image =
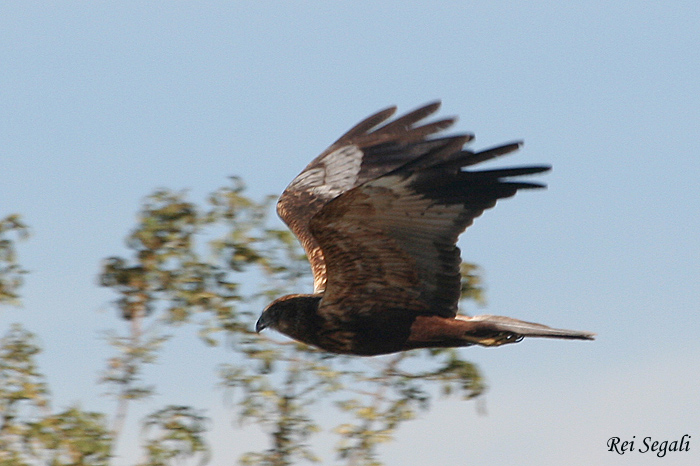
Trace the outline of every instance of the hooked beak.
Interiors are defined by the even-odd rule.
[[[259,333],[264,329],[268,327],[270,322],[268,316],[264,311],[259,318],[256,323],[255,329],[257,333]]]

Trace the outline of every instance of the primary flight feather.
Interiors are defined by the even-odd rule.
[[[457,314],[460,295],[460,250],[456,245],[458,237],[483,211],[494,206],[497,200],[513,196],[519,190],[545,187],[539,183],[522,181],[517,177],[548,171],[550,166],[531,166],[486,170],[467,170],[463,168],[515,151],[521,143],[512,143],[479,152],[466,151],[462,146],[472,139],[471,135],[431,137],[454,123],[451,118],[420,124],[440,107],[436,101],[387,123],[397,108],[384,109],[354,126],[307,166],[290,184],[279,199],[276,211],[299,239],[310,261],[314,278],[314,293],[294,294],[277,299],[264,310],[256,325],[257,332],[269,326],[297,340],[330,352],[368,356],[430,347],[495,346],[519,341],[524,337],[543,337],[573,339],[593,339],[592,333],[559,329],[500,316],[466,316]]]

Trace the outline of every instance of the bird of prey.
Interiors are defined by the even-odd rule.
[[[276,299],[264,310],[256,324],[256,332],[270,327],[294,339],[329,352],[365,356],[393,353],[418,348],[459,347],[474,345],[495,346],[517,342],[527,337],[593,340],[593,333],[559,329],[502,316],[484,315],[471,317],[457,314],[461,288],[460,251],[456,244],[459,235],[485,210],[494,206],[499,199],[511,197],[520,189],[541,188],[545,185],[514,178],[548,171],[550,166],[531,166],[471,171],[465,168],[515,151],[521,144],[517,142],[477,152],[463,149],[473,135],[433,136],[454,123],[454,117],[423,123],[425,118],[437,111],[441,103],[433,102],[389,122],[396,108],[390,107],[366,118],[347,132],[315,159],[291,182],[278,201],[277,212],[301,242],[310,262],[314,279],[314,292],[310,294],[293,294]]]

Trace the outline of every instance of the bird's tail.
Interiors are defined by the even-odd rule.
[[[457,315],[456,319],[468,321],[475,324],[480,324],[476,333],[474,343],[484,346],[499,346],[502,344],[519,341],[524,337],[556,338],[563,339],[594,340],[595,334],[590,332],[551,328],[545,325],[523,321],[504,316],[482,315],[471,317]],[[484,332],[483,336],[479,335]]]

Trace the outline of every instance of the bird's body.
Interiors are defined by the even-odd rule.
[[[514,143],[475,153],[461,147],[473,137],[468,135],[428,138],[452,124],[454,119],[445,119],[418,126],[418,122],[437,110],[439,103],[433,103],[376,128],[394,113],[395,107],[384,110],[360,122],[313,161],[289,185],[278,201],[278,213],[300,240],[309,258],[314,276],[314,294],[284,296],[270,304],[262,314],[256,326],[257,331],[269,326],[295,339],[334,353],[365,355],[385,354],[417,348],[454,347],[474,345],[493,346],[519,341],[526,336],[578,339],[592,339],[591,333],[555,329],[506,317],[456,315],[461,288],[460,253],[456,245],[458,236],[486,209],[493,207],[498,199],[513,196],[518,189],[541,188],[541,184],[509,180],[514,177],[547,171],[548,166],[533,166],[468,172],[462,168],[514,151],[520,143]]]

